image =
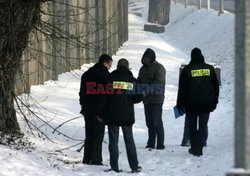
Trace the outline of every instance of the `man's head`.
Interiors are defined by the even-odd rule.
[[[105,54],[102,54],[99,59],[98,63],[102,64],[109,70],[111,68],[113,60],[112,59],[109,55]]]
[[[197,48],[192,49],[191,54],[191,62],[194,63],[203,63],[204,61],[204,55],[203,57],[202,53],[200,49],[196,47]]]
[[[142,61],[141,59],[142,64],[146,65],[150,65],[156,58],[155,52],[151,49],[149,48],[147,48],[142,57]]]
[[[129,62],[125,59],[123,58],[119,60],[117,64],[117,68],[121,68],[121,67],[129,69]]]

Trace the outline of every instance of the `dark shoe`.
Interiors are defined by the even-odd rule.
[[[101,162],[92,162],[89,164],[94,165],[102,166],[105,165]]]
[[[159,150],[161,150],[165,149],[165,146],[164,145],[159,145],[161,146],[157,146],[158,151]]]
[[[192,149],[190,147],[188,150],[189,153],[194,155],[194,153]]]
[[[122,170],[114,169],[106,169],[108,170],[104,170],[104,172],[108,172],[113,171],[118,173],[123,171]]]
[[[202,150],[200,151],[198,151],[197,154],[198,156],[202,156],[203,154]]]
[[[141,172],[142,168],[141,166],[137,166],[137,168],[136,169],[132,169],[131,173],[136,173]]]
[[[144,148],[154,149],[155,147],[154,146],[150,146],[148,145]]]
[[[182,143],[181,146],[185,147],[190,146],[190,141],[185,142],[187,143]]]
[[[188,151],[188,152],[193,155],[198,157],[202,155],[202,151],[201,153],[194,152],[190,147]]]
[[[82,163],[85,164],[89,164],[87,165],[91,164],[91,162],[87,160],[83,160]]]

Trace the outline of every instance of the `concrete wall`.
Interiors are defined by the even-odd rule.
[[[20,70],[16,77],[16,93],[19,94],[24,92],[29,93],[31,85],[43,84],[46,80],[57,80],[59,74],[76,69],[79,69],[83,64],[91,62],[97,62],[100,55],[106,53],[111,55],[115,53],[122,44],[124,42],[128,40],[128,0],[59,0],[56,2],[50,2],[43,4],[42,8],[44,12],[41,17],[42,21],[44,21],[39,29],[44,32],[37,31],[37,30],[30,34],[30,41],[26,50],[23,54]]]

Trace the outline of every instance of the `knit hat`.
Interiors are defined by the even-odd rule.
[[[117,64],[117,68],[124,67],[128,69],[129,69],[129,62],[125,59],[123,58],[119,60]]]
[[[197,48],[192,49],[191,54],[191,62],[194,63],[200,63],[204,62],[204,55],[203,57],[202,53],[200,49],[196,47]]]

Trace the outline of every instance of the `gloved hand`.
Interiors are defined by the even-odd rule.
[[[179,113],[180,114],[185,114],[185,108],[182,106],[177,106]]]
[[[100,122],[103,122],[103,120],[101,116],[97,116],[97,120]]]

